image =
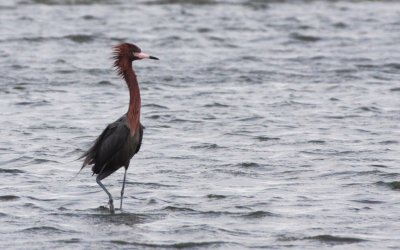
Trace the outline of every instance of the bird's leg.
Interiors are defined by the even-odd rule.
[[[122,210],[123,197],[125,184],[126,179],[127,169],[125,168],[124,178],[123,180],[123,184],[121,192],[121,197],[120,206],[120,210]]]
[[[100,176],[97,176],[96,181],[101,188],[106,192],[109,197],[110,211],[113,215],[115,212],[113,202],[112,196],[111,195],[105,187],[101,182],[100,178],[98,177]]]

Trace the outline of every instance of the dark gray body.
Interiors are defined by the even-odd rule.
[[[94,164],[92,168],[93,174],[97,174],[99,179],[101,180],[105,178],[122,167],[128,168],[131,159],[140,149],[143,136],[143,127],[140,122],[136,132],[132,135],[126,114],[116,121],[108,125],[98,138],[95,141],[93,145],[81,158],[85,157],[85,159],[82,168],[88,165]]]

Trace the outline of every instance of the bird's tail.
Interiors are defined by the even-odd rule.
[[[83,154],[78,158],[75,160],[74,161],[80,160],[84,158],[85,158],[85,159],[80,169],[71,179],[71,180],[76,178],[80,173],[83,169],[85,167],[90,164],[91,160],[89,156],[90,152],[90,150],[88,151]]]

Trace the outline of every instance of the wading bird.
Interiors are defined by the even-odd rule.
[[[102,183],[101,181],[123,166],[125,169],[121,194],[121,198],[120,209],[122,209],[122,204],[127,171],[131,158],[139,151],[141,146],[144,128],[140,121],[140,117],[141,101],[139,85],[136,75],[132,67],[132,62],[136,60],[147,59],[159,60],[160,59],[142,52],[140,48],[132,44],[124,43],[114,47],[114,66],[121,77],[125,80],[129,90],[130,98],[128,112],[116,121],[108,125],[101,134],[94,142],[90,149],[81,156],[84,160],[81,170],[88,165],[92,165],[93,175],[97,174],[96,181],[101,188],[106,192],[109,198],[110,212],[114,214],[114,208],[112,196]]]

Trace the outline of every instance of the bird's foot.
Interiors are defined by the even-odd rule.
[[[110,212],[111,214],[115,214],[115,209],[114,208],[113,201],[112,198],[109,202],[110,208]]]

